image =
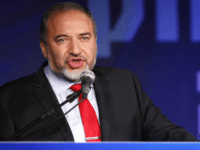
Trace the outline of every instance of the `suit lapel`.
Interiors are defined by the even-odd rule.
[[[99,74],[95,72],[96,68],[94,71],[96,76],[95,79],[96,77],[94,84],[93,84],[94,86],[97,102],[99,110],[100,124],[101,131],[102,141],[109,141],[110,137],[110,99],[109,101],[110,96],[109,89],[109,85],[108,81],[104,78],[101,78]]]
[[[41,104],[44,108],[47,111],[53,108],[58,105],[59,105],[58,101],[47,79],[43,71],[43,67],[42,66],[38,72],[37,72],[33,81],[33,85],[38,87],[38,90],[35,91],[35,94],[38,98]],[[72,133],[68,124],[64,116],[63,118],[58,121],[57,121],[54,123],[59,131],[62,135],[64,139],[65,140],[70,141],[74,141]],[[59,108],[50,116],[52,120],[53,121],[54,121],[58,118],[63,115],[61,108]]]

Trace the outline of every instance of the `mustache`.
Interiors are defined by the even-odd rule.
[[[64,61],[66,63],[64,64],[69,63],[69,60],[72,59],[82,59],[83,61],[87,61],[87,57],[81,55],[79,56],[70,55],[69,57],[68,55]]]

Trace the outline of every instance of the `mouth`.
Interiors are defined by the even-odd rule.
[[[83,64],[83,60],[81,59],[76,58],[78,59],[75,58],[72,58],[69,60],[69,64],[71,68],[80,68]]]

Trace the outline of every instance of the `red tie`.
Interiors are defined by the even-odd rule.
[[[86,141],[88,142],[92,142],[101,141],[101,135],[99,123],[94,109],[92,105],[90,103],[87,98],[81,103],[80,103],[79,107],[81,116],[84,129],[85,133]],[[75,84],[77,85],[73,85],[69,88],[71,89],[75,92],[79,91],[81,88],[81,84]],[[78,101],[81,101],[82,99],[82,94],[80,94]]]

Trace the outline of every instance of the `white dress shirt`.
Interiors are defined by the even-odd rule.
[[[74,92],[70,88],[71,86],[78,83],[71,83],[63,79],[58,77],[50,70],[49,66],[47,66],[44,68],[44,72],[55,94],[57,98],[59,103],[61,103],[66,100],[66,97]],[[85,137],[84,129],[81,118],[80,113],[79,107],[77,106],[70,112],[65,116],[72,132],[74,139],[75,142],[86,142]],[[87,97],[89,101],[93,107],[96,113],[98,121],[99,119],[99,113],[94,89],[92,84],[90,92],[88,93],[88,97]],[[64,114],[66,112],[79,102],[77,97],[72,103],[67,103],[63,106],[61,107]]]

